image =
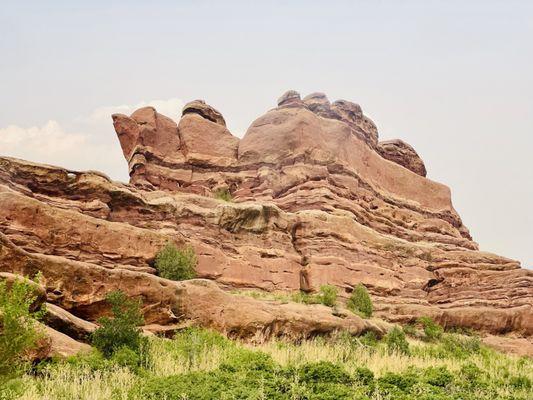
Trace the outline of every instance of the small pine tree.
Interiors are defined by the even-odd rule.
[[[107,357],[111,357],[116,350],[123,348],[128,348],[137,353],[140,353],[144,344],[144,339],[140,327],[144,322],[143,316],[141,312],[141,306],[140,302],[129,298],[121,291],[115,291],[108,294],[106,298],[107,302],[111,305],[112,318],[106,317],[100,318],[97,322],[101,325],[92,335],[92,344]]]
[[[350,297],[347,302],[347,307],[353,312],[367,318],[371,317],[373,313],[373,305],[369,294],[366,288],[363,284],[358,284],[354,289]]]
[[[406,339],[405,333],[399,327],[395,327],[387,334],[385,339],[389,353],[393,353],[395,352],[403,354],[408,354],[410,353],[409,349],[409,345]]]
[[[197,258],[193,248],[188,246],[183,249],[178,249],[173,243],[168,242],[163,249],[160,250],[156,256],[155,266],[160,276],[164,278],[178,281],[192,279],[196,276],[195,269],[197,262]]]

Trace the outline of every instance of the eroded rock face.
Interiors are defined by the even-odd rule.
[[[49,301],[79,318],[93,322],[106,311],[105,294],[117,288],[143,300],[146,323],[161,327],[194,320],[238,336],[272,335],[303,336],[343,329],[383,331],[383,327],[367,326],[358,320],[337,318],[327,310],[275,305],[230,295],[218,288],[275,291],[317,290],[322,284],[336,284],[344,300],[359,282],[370,290],[378,316],[394,321],[411,321],[422,315],[432,316],[447,326],[468,326],[495,333],[533,334],[533,273],[507,258],[480,251],[452,205],[449,188],[426,178],[423,162],[412,148],[397,141],[378,143],[378,131],[357,104],[345,101],[331,102],[320,92],[301,98],[297,92],[287,92],[276,107],[254,121],[242,139],[232,136],[220,114],[207,104],[195,101],[186,106],[178,124],[148,106],[128,116],[112,116],[131,173],[130,185],[114,182],[96,172],[79,172],[0,157],[0,271],[23,273],[43,271]],[[209,280],[178,284],[158,278],[153,267],[154,255],[168,241],[193,245],[198,257],[197,275]],[[228,188],[234,200],[230,203],[215,199],[213,194],[218,188]],[[223,318],[214,318],[224,309]]]
[[[198,114],[203,118],[220,125],[224,127],[226,126],[225,120],[220,112],[212,107],[206,104],[204,100],[194,100],[194,101],[187,103],[184,107],[182,111],[182,116],[185,116],[187,114]]]
[[[396,140],[383,141],[378,144],[378,151],[384,158],[403,166],[413,172],[424,177],[426,176],[427,172],[423,161],[414,149],[410,145],[399,139],[394,139]]]

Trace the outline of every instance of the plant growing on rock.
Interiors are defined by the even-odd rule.
[[[35,294],[35,289],[27,279],[22,278],[8,284],[7,281],[0,281],[0,386],[2,386],[2,382],[11,378],[17,375],[23,371],[26,364],[25,355],[37,347],[39,341],[43,336],[38,327],[36,321],[44,315],[45,310],[41,307],[34,309],[34,303],[37,298]]]
[[[373,305],[369,294],[366,288],[363,284],[358,284],[354,289],[350,297],[347,302],[347,307],[353,312],[366,318],[372,317],[373,311]]]
[[[196,276],[195,268],[197,264],[197,258],[194,250],[190,245],[182,249],[178,249],[173,243],[169,242],[157,253],[155,261],[155,266],[160,276],[164,278],[178,281],[192,279]]]
[[[127,348],[138,354],[140,354],[146,344],[146,338],[142,337],[142,332],[139,327],[145,322],[140,307],[140,302],[129,298],[121,291],[115,291],[108,294],[106,298],[107,302],[111,305],[112,318],[106,317],[102,317],[98,321],[101,326],[92,334],[92,344],[107,357],[111,357],[117,350]]]
[[[232,194],[231,193],[228,188],[220,188],[216,190],[215,189],[214,196],[215,198],[223,201],[230,202],[233,200]]]

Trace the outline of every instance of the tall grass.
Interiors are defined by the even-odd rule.
[[[187,374],[218,370],[221,365],[233,365],[241,359],[243,350],[266,353],[277,364],[283,367],[301,368],[322,361],[328,361],[343,368],[348,374],[355,375],[362,366],[372,371],[377,379],[390,378],[390,374],[406,374],[414,369],[420,371],[437,367],[444,367],[458,379],[465,380],[462,376],[465,368],[478,368],[486,386],[472,387],[470,395],[477,399],[527,399],[531,389],[529,385],[533,380],[533,363],[531,359],[505,355],[483,347],[468,349],[462,355],[447,351],[443,343],[431,343],[409,339],[411,351],[410,355],[389,352],[384,342],[373,346],[361,345],[361,341],[346,337],[328,340],[319,338],[296,344],[275,340],[259,345],[254,345],[231,341],[214,332],[198,329],[190,329],[179,335],[174,340],[151,338],[149,347],[151,364],[140,372],[110,364],[103,368],[77,361],[52,363],[44,367],[36,377],[25,376],[20,383],[22,395],[11,397],[26,400],[77,399],[84,400],[117,399],[139,400],[145,398],[141,391],[135,390],[147,380],[169,377],[171,384]],[[365,397],[374,400],[399,397],[387,397],[378,390]],[[455,340],[470,340],[459,335],[454,335]],[[487,397],[487,386],[491,391],[491,397]],[[294,399],[306,399],[305,395]]]

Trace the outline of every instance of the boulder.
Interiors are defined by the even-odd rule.
[[[44,318],[46,325],[61,333],[62,333],[76,340],[83,341],[87,341],[91,333],[93,333],[97,328],[96,324],[89,322],[75,316],[62,308],[50,303],[46,303],[46,314]]]
[[[91,351],[91,346],[77,341],[64,334],[53,329],[47,326],[43,325],[44,332],[49,343],[47,347],[48,352],[45,358],[59,357],[64,358],[77,355],[81,353],[86,353]]]

